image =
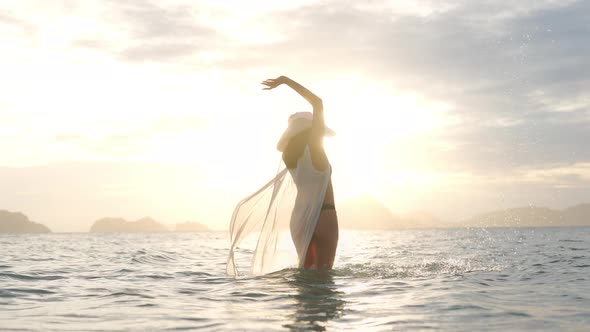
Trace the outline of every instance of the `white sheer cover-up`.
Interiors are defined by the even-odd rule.
[[[278,172],[276,176],[254,193],[240,201],[234,210],[230,226],[230,235],[231,245],[226,269],[227,275],[236,276],[240,274],[238,270],[249,266],[249,275],[260,275],[291,267],[303,267],[309,244],[314,233],[324,200],[331,173],[331,165],[322,171],[315,169],[312,163],[309,146],[306,146],[297,163],[297,167],[293,169],[284,168]],[[238,258],[236,254],[243,256]]]

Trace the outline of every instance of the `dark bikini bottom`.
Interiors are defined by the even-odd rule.
[[[331,203],[327,203],[325,204],[321,207],[321,211],[326,210],[336,210],[335,205]]]

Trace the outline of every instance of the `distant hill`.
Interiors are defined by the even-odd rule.
[[[391,212],[383,203],[369,195],[361,195],[337,205],[339,227],[345,229],[419,229],[436,228],[453,227],[453,225],[445,222],[429,214],[423,213],[417,213],[405,216],[399,216]]]
[[[4,210],[0,210],[0,233],[48,233],[52,231],[49,228],[42,224],[30,221],[27,216],[19,212],[12,212]]]
[[[175,228],[175,232],[195,232],[208,231],[208,227],[204,225],[194,222],[186,222],[184,223],[180,223],[176,224]]]
[[[368,195],[362,195],[350,200],[337,205],[338,222],[340,228],[353,229],[388,229],[400,224],[400,218],[388,209],[379,201]]]
[[[533,206],[513,208],[485,213],[466,220],[458,224],[458,226],[469,227],[554,227],[577,226],[590,226],[590,204],[581,204],[562,210],[556,210],[543,207],[537,207]]]
[[[575,226],[590,226],[590,202],[585,204],[581,204],[573,206],[561,211],[562,219],[570,225]]]
[[[114,232],[137,232],[141,233],[154,232],[169,232],[168,228],[149,217],[145,217],[136,221],[127,221],[121,218],[104,218],[96,220],[89,231],[95,233],[100,232],[105,232],[109,233]]]
[[[426,213],[418,213],[401,216],[392,213],[383,203],[368,195],[362,195],[337,205],[339,226],[344,229],[418,229],[441,228],[470,227],[557,227],[580,226],[590,226],[590,204],[582,204],[559,210],[533,206],[513,208],[488,212],[457,223],[446,222]]]

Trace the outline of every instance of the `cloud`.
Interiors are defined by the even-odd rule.
[[[208,122],[201,117],[189,115],[184,116],[171,116],[148,120],[132,125],[120,125],[116,123],[105,123],[101,128],[95,127],[92,133],[84,132],[84,128],[71,132],[61,132],[52,136],[49,142],[55,144],[68,147],[78,152],[77,154],[85,155],[93,159],[120,160],[135,160],[147,151],[158,141],[172,145],[172,143],[166,143],[166,139],[172,139],[173,143],[183,137],[187,138],[198,136],[200,130],[206,128]],[[198,146],[199,142],[192,142],[193,147]],[[169,149],[178,148],[170,145]]]
[[[448,116],[457,119],[424,139],[437,140],[436,144],[422,143],[438,164],[452,163],[454,167],[500,172],[507,168],[588,160],[590,156],[582,142],[588,139],[590,112],[590,93],[586,92],[589,81],[590,27],[587,22],[590,3],[581,1],[523,1],[516,4],[497,2],[448,1],[444,2],[418,1],[403,3],[384,1],[361,2],[353,1],[312,2],[302,6],[262,11],[245,22],[255,21],[282,37],[270,43],[239,43],[220,32],[222,24],[212,24],[211,15],[220,15],[222,21],[228,19],[219,8],[185,2],[168,3],[155,1],[101,1],[95,15],[113,34],[80,34],[72,42],[75,47],[103,50],[124,61],[166,63],[186,59],[192,63],[203,63],[203,53],[221,55],[211,63],[223,70],[239,73],[258,68],[288,70],[293,73],[307,73],[311,79],[357,75],[389,85],[391,92],[406,91],[452,105]],[[11,24],[22,24],[5,12],[0,18]],[[452,145],[452,149],[438,148]]]
[[[111,34],[95,34],[83,35],[72,41],[73,47],[93,49],[109,53],[121,60],[132,62],[150,62],[165,63],[171,61],[176,61],[180,58],[191,58],[198,60],[200,53],[206,51],[218,43],[220,37],[214,30],[200,23],[200,16],[197,7],[188,5],[162,5],[155,1],[104,1],[100,3],[102,10],[99,16],[101,23],[109,27]]]
[[[20,18],[6,10],[2,10],[0,7],[0,35],[5,28],[12,30],[16,28],[17,32],[22,34],[28,37],[32,36],[36,33],[37,29],[35,25],[24,20]]]
[[[573,188],[590,189],[590,163],[577,163],[575,164],[545,169],[534,169],[524,172],[523,178],[532,183],[543,183],[556,188]]]
[[[565,188],[575,188],[590,191],[590,162],[584,163],[575,163],[549,166],[541,168],[535,167],[523,167],[511,170],[501,174],[495,174],[491,173],[483,175],[467,176],[462,177],[451,174],[453,173],[448,174],[451,181],[454,179],[463,185],[469,185],[473,184],[493,186],[508,186],[514,188],[532,186],[554,189]]]
[[[275,20],[277,27],[284,30],[287,39],[280,43],[245,48],[224,64],[237,68],[262,66],[265,59],[272,59],[270,67],[289,68],[292,72],[307,71],[319,79],[345,73],[356,73],[389,83],[393,90],[413,91],[453,105],[452,115],[460,119],[459,123],[450,125],[433,137],[456,147],[451,151],[437,151],[441,162],[450,162],[483,171],[500,171],[510,168],[590,160],[590,150],[582,143],[589,140],[590,93],[586,88],[590,82],[590,27],[587,23],[590,3],[581,1],[573,2],[544,1],[520,3],[516,6],[493,2],[459,2],[439,12],[432,11],[425,15],[383,10],[384,6],[356,7],[336,2],[326,2],[276,14],[266,20]]]
[[[124,2],[114,1],[109,3],[108,17],[111,24],[128,33],[128,37],[125,41],[125,45],[119,51],[119,55],[122,59],[130,61],[163,61],[172,60],[178,57],[194,55],[212,45],[215,41],[216,36],[215,31],[200,24],[196,7],[180,5],[176,6],[166,6],[158,5],[154,2],[146,1],[138,2],[130,1]]]

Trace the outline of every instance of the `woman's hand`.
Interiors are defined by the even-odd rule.
[[[281,76],[275,79],[268,79],[260,83],[266,86],[263,90],[270,90],[275,88],[279,86],[280,85],[285,83],[287,78],[285,76]]]

